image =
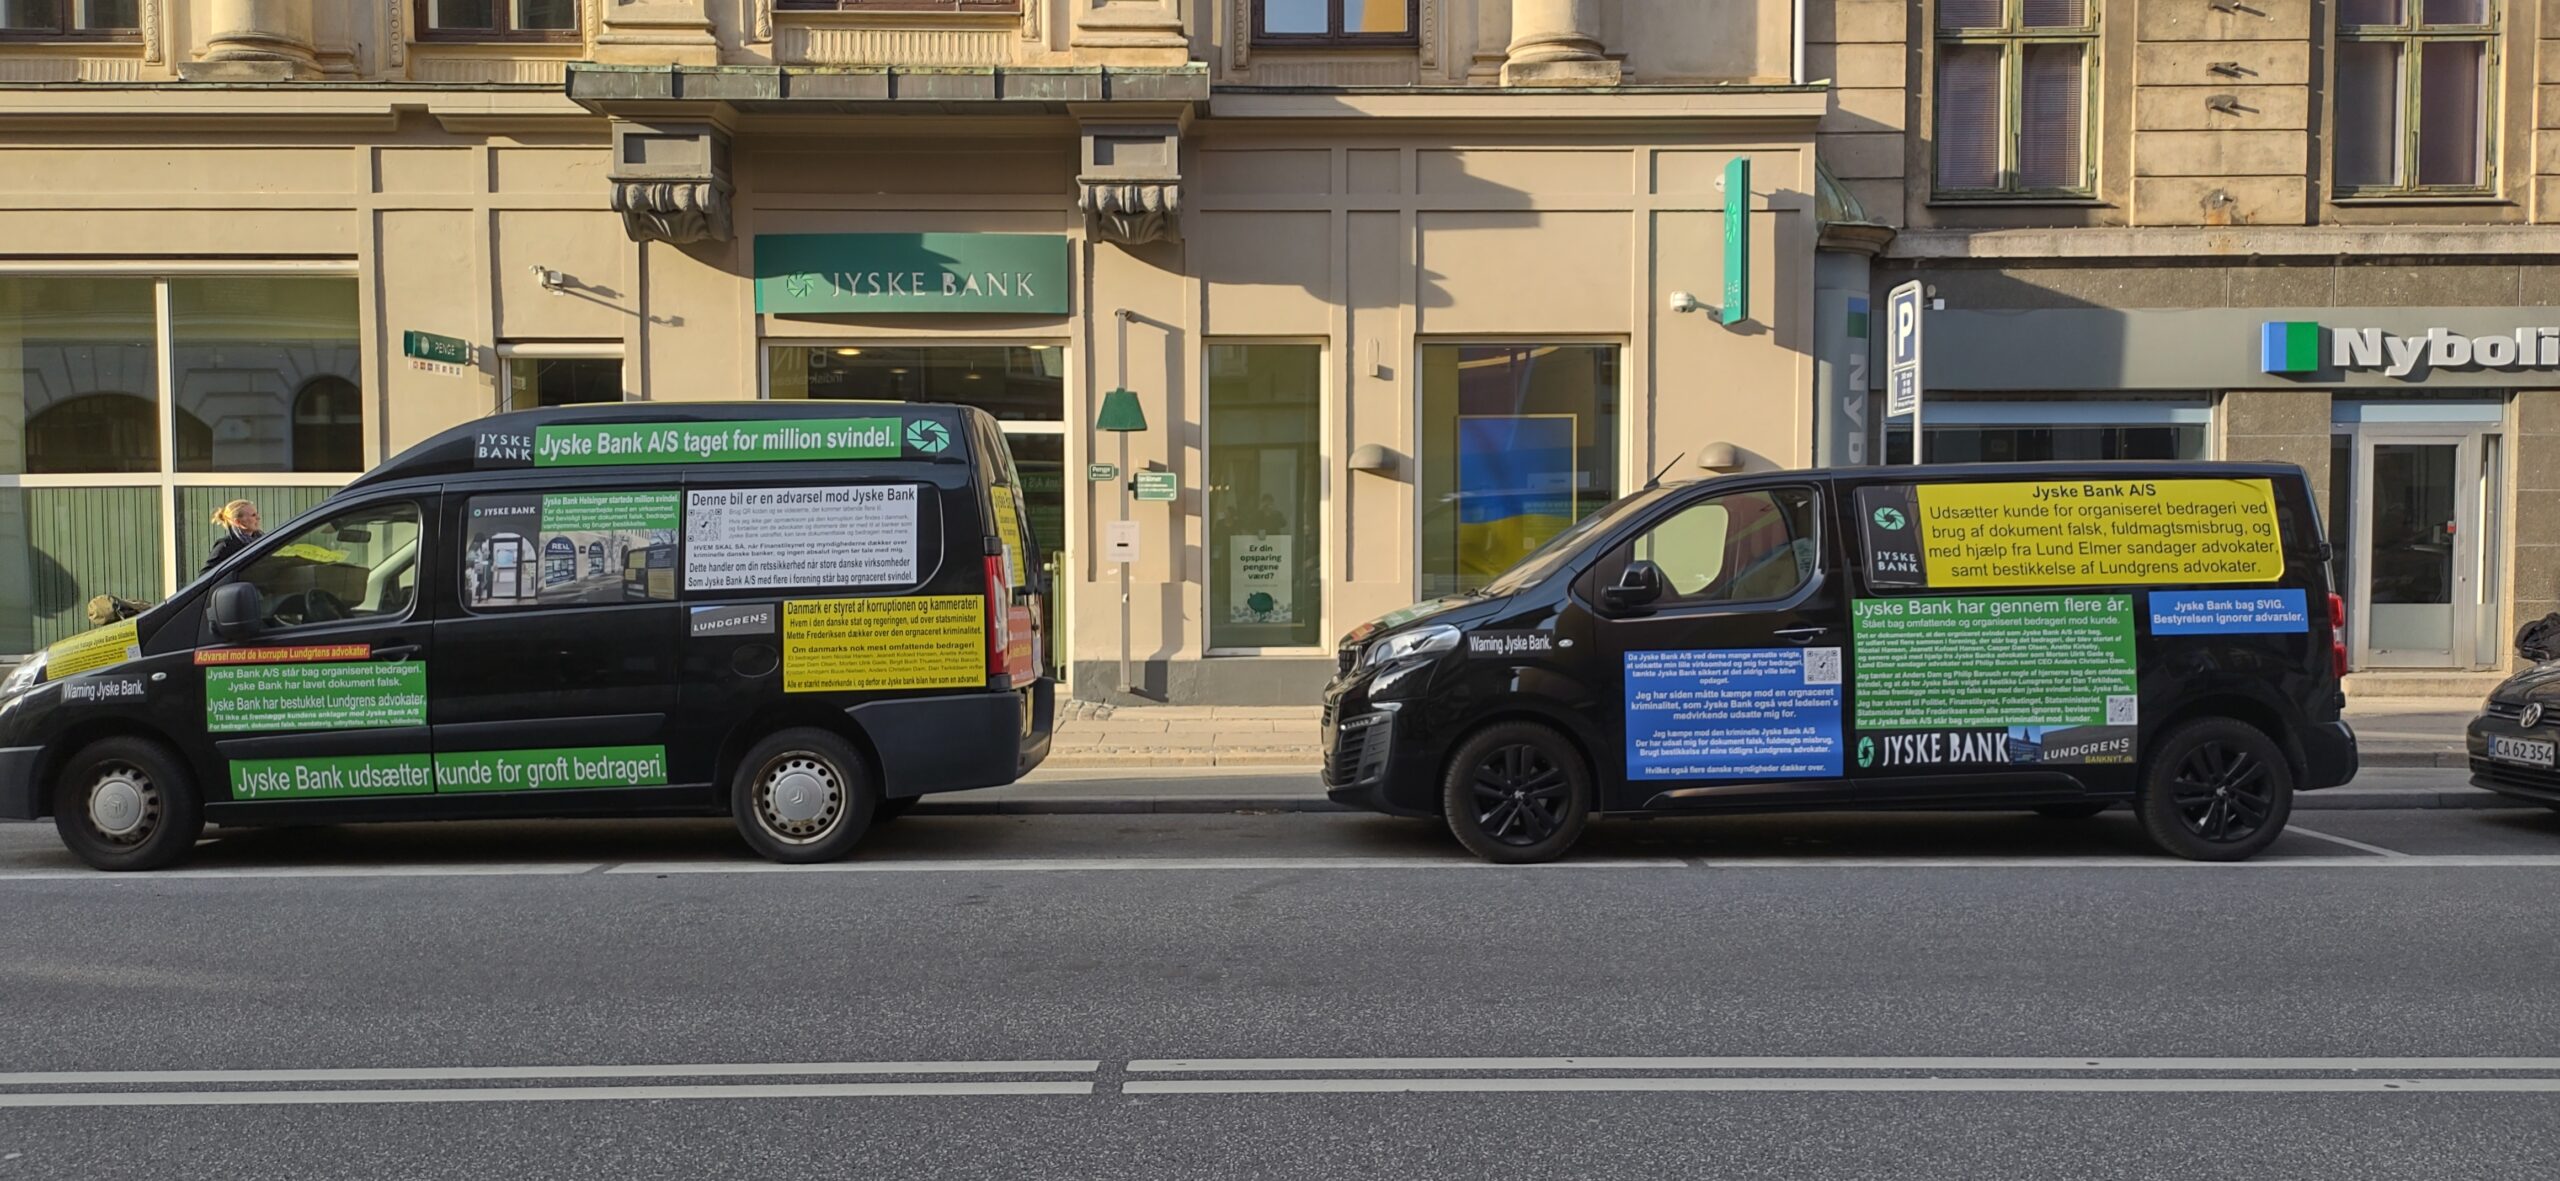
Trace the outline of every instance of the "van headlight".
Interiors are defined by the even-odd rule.
[[[1363,667],[1376,667],[1416,657],[1451,651],[1459,645],[1461,634],[1456,628],[1445,625],[1434,625],[1389,637],[1372,645],[1362,662]]]
[[[5,679],[0,681],[0,699],[11,698],[32,689],[42,682],[49,653],[39,651],[17,665]]]

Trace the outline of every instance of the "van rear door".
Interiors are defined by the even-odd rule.
[[[1765,796],[1805,802],[1837,794],[1843,772],[1845,615],[1823,528],[1824,483],[1808,480],[1737,488],[1725,482],[1670,501],[1655,512],[1639,534],[1606,552],[1577,582],[1577,598],[1596,612],[1601,665],[1594,673],[1616,713],[1600,721],[1613,747],[1600,753],[1604,810],[1725,803]],[[1641,562],[1658,574],[1659,595],[1647,601],[1620,588]]]

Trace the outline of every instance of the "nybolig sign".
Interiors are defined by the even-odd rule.
[[[1068,240],[1059,235],[946,233],[871,233],[863,234],[767,234],[754,237],[756,311],[777,314],[970,313],[1065,314],[1071,310]]]

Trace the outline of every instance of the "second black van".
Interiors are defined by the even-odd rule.
[[[2128,802],[2159,849],[2198,860],[2242,860],[2275,841],[2298,791],[2348,783],[2358,767],[2355,737],[2340,717],[2345,660],[2343,604],[2330,588],[2327,547],[2303,471],[2287,464],[2130,463],[2012,464],[1779,472],[1644,489],[1578,521],[1478,591],[1418,605],[1358,628],[1343,640],[1323,703],[1324,779],[1333,800],[1391,813],[1442,816],[1461,843],[1488,860],[1528,863],[1564,855],[1593,815],[1891,808],[2021,808],[2074,817]]]

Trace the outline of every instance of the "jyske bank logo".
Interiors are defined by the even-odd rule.
[[[1884,506],[1876,509],[1871,516],[1876,526],[1889,531],[1900,531],[1907,523],[1905,516],[1897,509],[1891,506]]]
[[[1857,763],[1862,768],[1871,767],[1876,753],[1876,745],[1873,737],[1861,737],[1857,745],[1856,754]]]
[[[909,423],[905,432],[905,442],[915,450],[927,454],[938,454],[947,448],[950,442],[950,436],[947,430],[941,423],[930,420],[914,420]]]

